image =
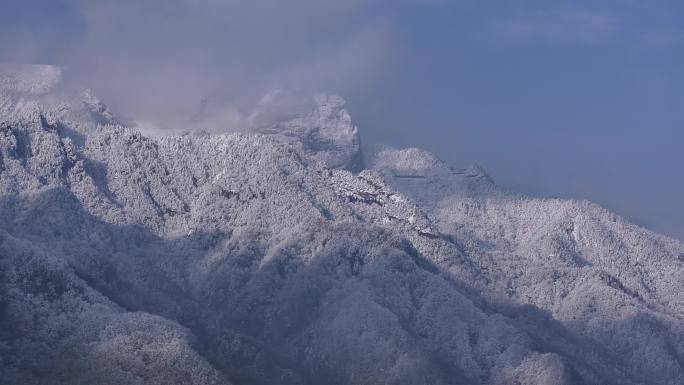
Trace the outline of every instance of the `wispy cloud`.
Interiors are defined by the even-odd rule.
[[[620,25],[619,21],[613,14],[603,13],[566,8],[558,8],[549,10],[538,10],[522,16],[495,21],[491,24],[490,29],[494,36],[500,39],[521,42],[560,44],[603,44],[613,42],[617,37]]]

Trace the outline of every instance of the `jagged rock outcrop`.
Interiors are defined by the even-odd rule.
[[[384,150],[361,172],[358,134],[340,98],[322,98],[313,112],[272,126],[263,133],[170,136],[155,139],[118,124],[112,113],[90,92],[53,99],[54,83],[38,75],[55,71],[31,67],[6,75],[0,95],[0,384],[134,383],[187,384],[679,384],[684,381],[684,244],[642,229],[589,202],[532,198],[502,190],[480,168],[454,169],[420,149]]]

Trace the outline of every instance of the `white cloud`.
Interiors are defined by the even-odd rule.
[[[378,72],[386,70],[394,45],[394,24],[382,13],[381,0],[353,0],[330,2],[307,0],[288,1],[266,0],[219,1],[215,0],[173,0],[162,2],[123,0],[115,2],[97,2],[83,1],[78,3],[84,22],[83,32],[61,53],[60,60],[79,81],[89,85],[116,110],[130,114],[131,120],[148,121],[160,127],[186,125],[199,108],[202,100],[208,100],[209,110],[232,117],[226,125],[240,124],[240,111],[248,111],[263,94],[274,88],[319,91],[354,92],[356,88],[367,87]]]
[[[611,14],[594,12],[563,8],[564,9],[541,10],[519,17],[494,22],[491,27],[492,32],[499,38],[512,41],[535,42],[558,44],[601,44],[613,42],[617,36],[619,24],[618,20]]]

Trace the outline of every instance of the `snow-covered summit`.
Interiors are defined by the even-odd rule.
[[[455,168],[442,161],[433,154],[419,148],[394,149],[387,147],[380,151],[374,156],[372,167],[381,173],[391,186],[414,200],[426,208],[432,209],[444,199],[452,197],[485,199],[496,196],[503,197],[512,195],[493,182],[486,172],[478,164],[467,168]]]
[[[298,142],[302,143],[307,152],[330,168],[344,168],[358,171],[361,167],[361,152],[359,132],[357,127],[353,123],[350,115],[346,108],[346,103],[343,98],[333,95],[318,94],[313,97],[313,107],[309,112],[285,121],[277,122],[258,129],[256,131],[286,138],[291,138]]]
[[[63,71],[60,67],[49,65],[0,65],[0,121],[7,124],[21,122],[34,122],[41,121],[50,125],[60,122],[76,131],[90,131],[99,125],[118,124],[113,114],[105,104],[101,102],[90,89],[70,89],[63,84]]]

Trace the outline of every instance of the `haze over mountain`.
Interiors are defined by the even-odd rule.
[[[244,130],[244,120],[261,97],[274,89],[309,93],[325,92],[344,96],[357,124],[363,127],[363,146],[421,147],[454,164],[481,163],[500,184],[531,195],[590,199],[647,228],[684,240],[684,178],[678,177],[684,167],[684,109],[680,108],[684,99],[684,2],[673,0],[646,1],[626,0],[525,1],[413,0],[343,0],[323,2],[315,0],[116,0],[4,0],[0,20],[0,62],[56,64],[67,69],[65,79],[93,88],[123,122],[159,130],[201,128],[211,131]]]
[[[51,66],[4,67],[0,80],[0,384],[417,384],[682,384],[684,373],[684,243],[643,229],[589,201],[533,198],[501,188],[479,167],[457,168],[418,148],[384,149],[376,154],[361,154],[359,131],[339,96],[317,95],[306,100],[312,109],[289,116],[273,112],[267,97],[242,132],[149,135],[124,125],[92,91],[58,91],[63,71]]]

